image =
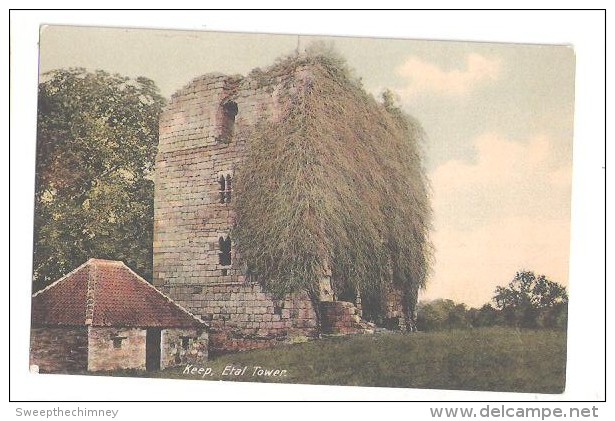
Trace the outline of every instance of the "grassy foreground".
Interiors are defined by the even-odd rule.
[[[328,338],[266,350],[260,350],[222,356],[208,362],[204,368],[211,368],[211,373],[203,377],[199,374],[186,374],[183,366],[152,374],[156,377],[171,378],[293,383],[367,386],[546,393],[562,393],[565,383],[566,347],[566,333],[559,331],[538,331],[507,328],[483,328],[479,329],[405,334],[392,333]],[[286,375],[277,377],[252,375],[256,366],[271,369],[287,370]],[[236,375],[223,370],[230,365],[237,369]],[[242,373],[243,366],[248,368]]]

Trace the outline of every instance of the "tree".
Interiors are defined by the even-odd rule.
[[[122,260],[147,279],[151,279],[152,266],[153,206],[153,184],[152,175],[158,139],[158,120],[164,101],[153,81],[142,77],[133,79],[100,71],[94,73],[78,68],[47,72],[39,85],[34,235],[34,264],[33,279],[37,288],[57,279],[91,257]]]
[[[565,288],[557,283],[550,281],[543,275],[536,276],[532,271],[519,271],[507,287],[497,287],[494,298],[495,305],[501,312],[506,323],[512,325],[523,327],[564,327],[567,310],[568,296]]]
[[[484,327],[493,326],[498,324],[498,312],[492,305],[487,303],[483,305],[480,309],[473,308],[469,310],[469,317],[471,321],[473,327]]]
[[[432,301],[424,303],[419,303],[417,310],[417,329],[423,331],[432,331],[448,329],[462,329],[471,327],[467,306],[463,303],[457,304],[453,301],[449,299],[437,299]]]

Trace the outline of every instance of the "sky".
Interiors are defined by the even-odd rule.
[[[475,307],[490,301],[497,286],[508,284],[518,270],[531,270],[567,286],[570,242],[570,220],[575,54],[571,46],[332,37],[326,37],[131,29],[47,26],[42,28],[40,43],[40,72],[69,67],[84,67],[90,70],[100,69],[133,77],[144,76],[154,80],[166,98],[198,76],[210,72],[245,74],[255,67],[266,67],[280,57],[317,41],[331,42],[361,80],[366,90],[377,97],[386,88],[394,90],[403,109],[421,122],[425,131],[424,161],[431,187],[434,216],[432,238],[436,258],[427,287],[420,299],[448,298]]]

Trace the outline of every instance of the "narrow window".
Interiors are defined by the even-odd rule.
[[[232,180],[232,176],[229,174],[225,175],[220,175],[218,180],[219,188],[219,203],[231,203]]]
[[[225,177],[222,175],[221,174],[218,181],[219,185],[219,195],[220,197],[219,202],[221,203],[225,203],[225,192],[226,186]]]
[[[235,118],[238,112],[238,107],[236,102],[233,101],[229,101],[222,104],[221,120],[220,125],[220,133],[217,139],[219,142],[226,143],[230,143],[234,130]]]
[[[223,266],[231,266],[231,240],[229,236],[225,238],[221,236],[219,239],[219,264]]]
[[[230,174],[226,174],[225,194],[225,203],[230,203],[231,201],[232,182],[232,178]]]

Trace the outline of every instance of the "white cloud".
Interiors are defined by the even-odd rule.
[[[424,297],[443,297],[473,305],[479,305],[489,300],[496,286],[507,284],[518,270],[525,269],[544,274],[553,280],[567,285],[569,245],[571,167],[569,163],[556,161],[553,152],[556,143],[544,136],[536,136],[524,142],[515,142],[492,133],[476,138],[474,144],[478,156],[474,163],[451,160],[435,169],[430,178],[432,182],[435,232],[433,238],[436,251],[435,273]]]
[[[485,57],[479,54],[471,53],[466,57],[465,68],[459,69],[445,70],[432,63],[413,56],[409,57],[403,64],[396,69],[397,74],[405,79],[407,84],[402,93],[404,97],[413,97],[419,94],[430,93],[445,95],[464,95],[481,83],[491,80],[497,80],[501,72],[501,64],[499,60]]]
[[[555,160],[553,151],[554,145],[552,140],[545,136],[536,136],[524,142],[511,141],[491,132],[475,138],[474,145],[477,154],[476,163],[469,163],[456,160],[451,160],[439,166],[430,176],[434,191],[433,204],[437,215],[444,219],[442,223],[454,223],[451,218],[470,226],[511,215],[523,215],[541,218],[561,217],[563,212],[568,212],[570,203],[571,166],[568,161],[564,163]]]

